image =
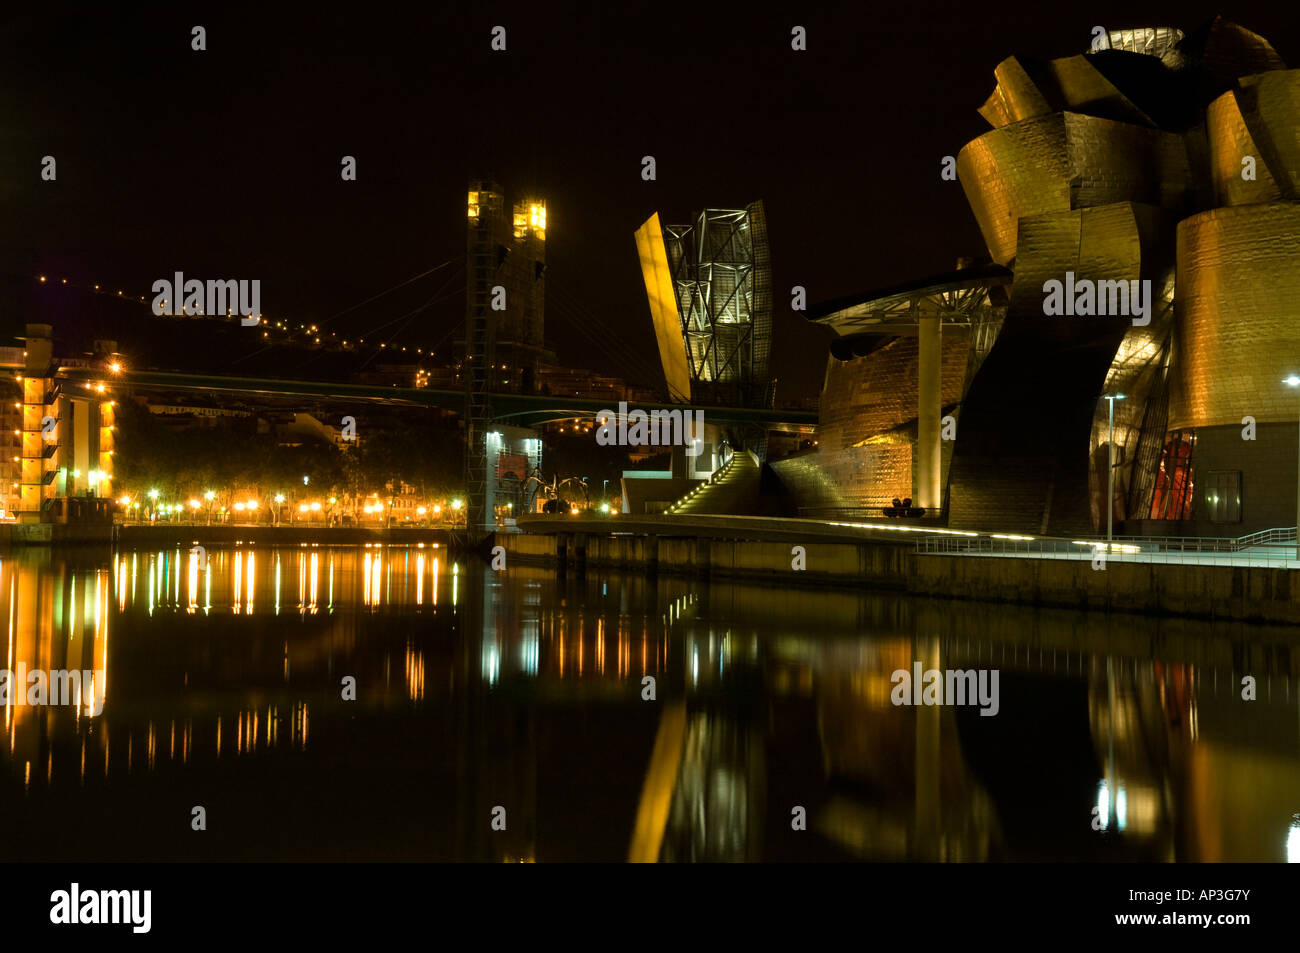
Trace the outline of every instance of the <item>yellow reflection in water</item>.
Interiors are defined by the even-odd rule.
[[[199,573],[199,555],[197,551],[191,551],[188,564],[187,583],[187,604],[186,608],[187,614],[195,614],[197,607]]]

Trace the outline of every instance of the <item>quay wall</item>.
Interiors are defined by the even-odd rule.
[[[910,545],[887,542],[781,542],[683,536],[551,532],[496,535],[495,544],[503,547],[509,559],[550,566],[560,571],[611,570],[766,581],[783,586],[831,586],[907,592],[921,596],[1109,612],[1122,612],[1259,622],[1300,624],[1300,571],[1281,567],[1129,562],[1112,556],[1104,569],[1093,569],[1091,560],[920,554]],[[804,569],[796,569],[795,545],[803,548]]]
[[[446,547],[459,545],[461,538],[454,531],[432,528],[305,527],[300,525],[275,526],[178,524],[125,524],[118,527],[118,541],[122,546],[179,545],[230,545],[241,543],[297,545],[301,543],[328,545],[387,544],[435,544]]]

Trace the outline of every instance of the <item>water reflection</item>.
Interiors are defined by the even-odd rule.
[[[6,859],[195,859],[764,860],[1300,860],[1300,667],[1290,630],[1046,612],[875,595],[609,575],[564,578],[526,567],[494,573],[436,547],[243,547],[92,554],[26,550],[0,559],[0,612],[6,613],[6,670],[91,672],[74,704],[36,706],[10,693],[0,754],[0,806]],[[919,662],[924,669],[998,669],[1002,681],[999,714],[982,718],[979,708],[892,704],[892,674]],[[189,810],[204,804],[213,824],[200,841],[190,836]],[[1245,674],[1257,679],[1255,700],[1242,700]],[[506,830],[491,828],[494,809],[505,808]]]

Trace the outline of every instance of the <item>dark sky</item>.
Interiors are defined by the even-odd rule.
[[[653,210],[672,223],[703,206],[736,207],[761,197],[767,205],[777,306],[773,361],[781,396],[817,393],[824,369],[824,338],[789,311],[789,286],[803,284],[814,302],[951,269],[957,256],[987,254],[959,185],[939,179],[940,160],[988,128],[975,111],[993,89],[993,67],[1008,55],[1064,56],[1087,49],[1092,27],[1174,25],[1188,31],[1219,12],[1269,39],[1291,66],[1300,62],[1300,16],[1294,3],[1242,3],[1228,10],[1201,2],[1060,4],[942,3],[839,4],[493,3],[385,12],[379,4],[235,7],[214,3],[73,14],[47,10],[6,18],[0,26],[0,271],[9,277],[43,273],[149,295],[152,282],[177,270],[199,278],[261,278],[265,314],[315,323],[435,265],[463,255],[466,180],[484,172],[501,180],[511,201],[532,189],[549,200],[547,336],[564,362],[636,378],[618,356],[631,348],[644,366],[657,364],[632,232]],[[400,327],[397,344],[446,346],[463,310],[460,273],[447,270],[328,325],[355,336],[435,299],[430,309]],[[790,51],[790,27],[807,27],[808,52]],[[341,156],[357,157],[358,181],[340,180]],[[43,155],[57,157],[57,182],[39,180]],[[508,51],[490,51],[490,30],[506,26]],[[656,157],[658,181],[641,181],[640,158]],[[191,27],[206,27],[207,51],[191,51]]]

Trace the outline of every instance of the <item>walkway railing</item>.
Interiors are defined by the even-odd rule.
[[[1101,552],[1110,560],[1129,562],[1175,562],[1205,565],[1275,565],[1296,560],[1296,527],[1278,527],[1238,538],[1192,537],[1113,537],[1109,546],[1104,538],[1069,539],[1008,534],[984,534],[972,536],[933,536],[917,541],[917,553],[1051,559],[1091,559]]]
[[[885,517],[881,509],[892,506],[892,498],[879,497],[844,506],[827,505],[823,506],[798,506],[798,517],[802,519],[832,519],[866,521],[883,520]]]

